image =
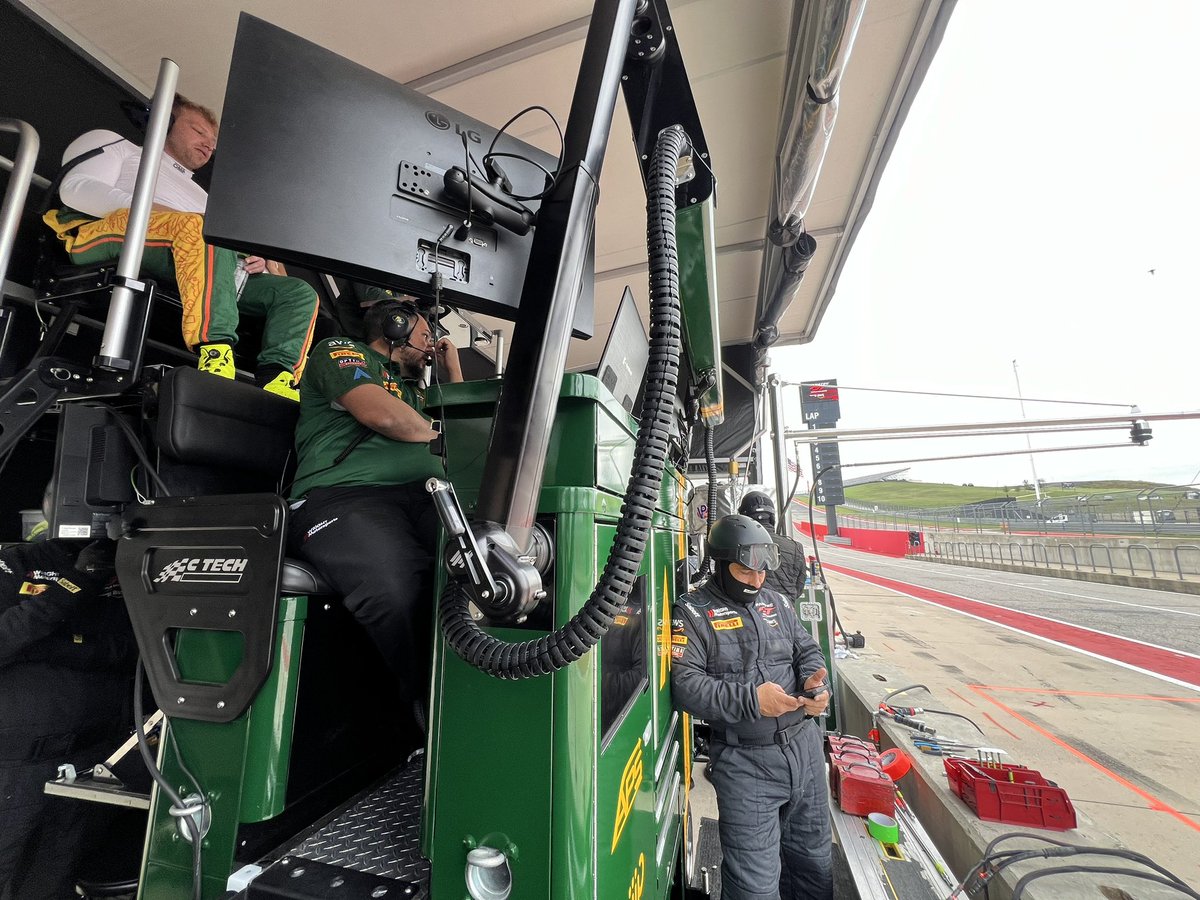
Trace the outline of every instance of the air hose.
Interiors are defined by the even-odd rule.
[[[677,161],[691,145],[681,126],[671,126],[658,135],[647,179],[647,218],[650,283],[650,339],[645,388],[632,469],[613,545],[600,580],[584,605],[563,627],[534,641],[506,642],[487,633],[474,621],[469,608],[470,594],[465,584],[452,579],[443,591],[440,604],[443,633],[449,646],[469,664],[494,677],[513,680],[550,674],[581,658],[605,635],[632,589],[652,527],[652,517],[659,494],[668,451],[681,348],[681,315],[676,238],[675,192]]]

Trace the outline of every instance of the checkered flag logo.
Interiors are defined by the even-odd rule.
[[[182,581],[189,559],[185,559],[175,560],[164,567],[154,579],[154,583],[162,583],[170,581]]]
[[[164,566],[153,580],[157,585],[174,582],[218,584],[240,584],[247,569],[249,559],[242,557],[187,557],[170,562]]]

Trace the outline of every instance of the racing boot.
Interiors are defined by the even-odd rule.
[[[295,402],[299,402],[299,392],[294,380],[292,372],[279,366],[268,366],[260,368],[257,374],[256,381],[263,390]]]
[[[232,346],[227,343],[201,344],[198,349],[199,355],[198,367],[200,371],[231,379],[236,378],[236,368],[233,357]]]

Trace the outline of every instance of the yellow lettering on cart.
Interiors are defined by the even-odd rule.
[[[663,601],[661,625],[658,639],[660,660],[660,668],[659,691],[666,686],[668,676],[671,666],[671,631],[668,580],[669,576],[668,570],[664,567],[663,586]]]
[[[643,778],[642,742],[639,737],[635,743],[635,747],[624,768],[621,778],[615,818],[611,853],[615,851],[633,808],[636,797]]]
[[[628,900],[639,900],[643,897],[645,886],[645,857],[643,853],[639,855],[637,866],[634,871],[628,894]]]

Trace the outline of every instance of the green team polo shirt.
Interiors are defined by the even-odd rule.
[[[345,338],[329,338],[313,346],[300,388],[300,412],[296,435],[298,466],[291,497],[298,500],[317,487],[378,484],[383,485],[402,484],[443,475],[440,460],[432,454],[427,443],[401,442],[372,431],[341,463],[334,465],[334,461],[366,428],[338,403],[340,397],[359,385],[378,384],[423,414],[424,393],[411,382],[393,380],[388,371],[387,358],[363,343]]]

